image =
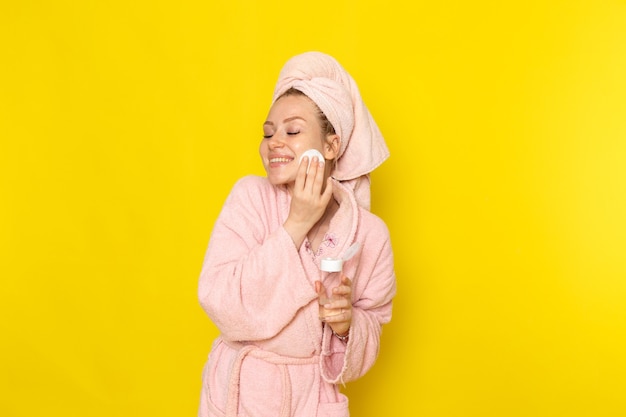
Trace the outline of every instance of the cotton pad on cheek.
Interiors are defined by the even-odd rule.
[[[300,160],[299,161],[300,163],[305,156],[309,158],[309,164],[307,168],[307,173],[314,156],[318,157],[318,162],[324,162],[325,160],[323,155],[318,150],[314,149],[310,149],[306,151],[300,156]]]

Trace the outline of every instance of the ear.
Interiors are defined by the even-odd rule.
[[[324,146],[324,158],[327,160],[334,160],[338,156],[341,144],[341,140],[337,134],[331,134],[326,136],[326,142]]]

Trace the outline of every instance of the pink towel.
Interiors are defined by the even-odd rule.
[[[345,69],[331,56],[318,52],[307,52],[289,59],[281,71],[274,91],[273,102],[291,87],[301,91],[314,101],[330,121],[341,140],[341,147],[333,177],[349,186],[354,192],[359,205],[369,210],[370,206],[369,174],[389,157],[389,152],[381,132],[363,101],[355,81]]]

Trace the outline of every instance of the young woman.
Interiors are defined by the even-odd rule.
[[[214,343],[204,370],[199,416],[311,416],[345,417],[349,415],[347,398],[339,391],[338,385],[360,377],[372,367],[378,354],[382,326],[391,319],[392,301],[396,288],[389,232],[383,221],[369,211],[369,173],[389,157],[387,147],[353,80],[334,58],[318,52],[310,52],[293,57],[287,62],[280,74],[260,145],[260,154],[268,177],[246,176],[235,184],[214,226],[199,282],[199,302],[221,333]],[[343,264],[342,273],[329,273],[320,270],[322,258],[344,259],[348,250],[356,247],[361,249]],[[301,157],[310,149],[318,150],[323,157]]]

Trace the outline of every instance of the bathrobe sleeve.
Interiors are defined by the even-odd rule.
[[[307,278],[294,243],[280,222],[275,192],[263,177],[248,176],[237,182],[227,199],[213,229],[200,277],[199,288],[199,299],[201,305],[226,340],[253,341],[268,339],[279,333],[293,318],[299,310],[317,297],[314,287]]]
[[[388,230],[382,220],[374,217],[373,221],[362,223],[360,228],[366,231],[366,235],[361,237],[364,241],[364,247],[352,277],[347,274],[353,281],[353,315],[347,345],[334,336],[329,326],[325,326],[322,344],[322,356],[321,360],[322,374],[326,381],[332,383],[344,383],[361,377],[372,367],[379,353],[380,340],[382,325],[391,321],[392,300],[396,292],[396,285],[392,250]]]

